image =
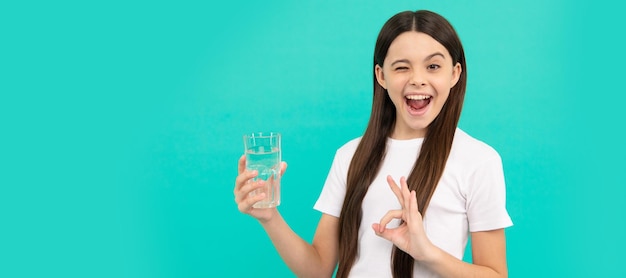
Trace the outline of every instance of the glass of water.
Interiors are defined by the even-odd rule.
[[[280,183],[281,175],[280,171],[281,157],[281,134],[273,132],[255,132],[243,136],[247,170],[258,170],[258,175],[252,180],[256,181],[260,179],[265,181],[265,186],[251,192],[249,196],[255,196],[264,192],[266,197],[252,206],[255,208],[271,208],[280,205]]]

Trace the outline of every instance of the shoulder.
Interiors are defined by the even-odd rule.
[[[351,158],[354,154],[360,142],[362,137],[358,137],[349,141],[340,147],[336,152],[336,156],[350,157]]]
[[[458,160],[461,162],[470,162],[475,165],[478,164],[482,161],[488,161],[499,160],[501,159],[499,154],[493,147],[482,141],[473,137],[459,128],[457,128],[454,139],[450,156],[451,159]]]

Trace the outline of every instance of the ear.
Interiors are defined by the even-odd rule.
[[[453,68],[453,70],[452,74],[453,74],[451,82],[451,88],[455,86],[459,80],[463,69],[462,70],[461,64],[457,62]]]
[[[385,89],[387,89],[383,71],[382,66],[381,68],[378,64],[376,65],[375,66],[375,70],[374,68],[376,78],[379,85],[383,87]]]

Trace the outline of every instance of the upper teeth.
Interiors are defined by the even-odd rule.
[[[430,98],[432,96],[424,95],[410,95],[406,96],[407,99],[416,100],[422,100]]]

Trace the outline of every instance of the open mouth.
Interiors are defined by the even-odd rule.
[[[423,95],[409,95],[405,97],[405,99],[406,103],[408,108],[409,108],[410,112],[418,113],[423,111],[430,104],[432,97],[433,96]]]

